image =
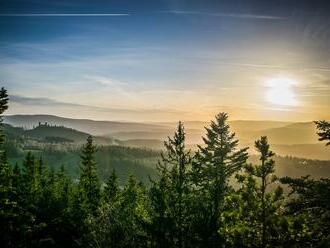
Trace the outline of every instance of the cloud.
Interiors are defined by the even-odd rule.
[[[97,83],[103,86],[109,86],[114,87],[120,91],[122,91],[122,89],[118,87],[121,86],[128,86],[128,83],[125,83],[123,82],[112,78],[100,76],[86,76],[86,79],[89,80],[94,81],[92,82]]]
[[[128,13],[9,13],[7,14],[0,14],[0,16],[5,17],[115,17],[126,16],[130,16],[130,14]]]
[[[299,66],[279,65],[273,64],[251,63],[229,62],[217,61],[217,63],[218,63],[225,66],[233,66],[242,67],[257,68],[276,69],[285,69],[285,70],[289,69],[300,70],[313,71],[330,72],[330,68],[324,67],[315,67],[303,66]]]
[[[35,98],[25,97],[17,95],[11,95],[10,97],[10,101],[14,103],[22,104],[27,105],[49,106],[68,106],[73,107],[82,106],[78,104],[67,103],[61,102],[47,98]]]
[[[185,11],[177,10],[174,10],[170,11],[160,11],[163,13],[167,13],[176,14],[181,15],[179,14],[186,15],[203,15],[217,17],[227,17],[232,18],[251,19],[257,19],[282,20],[286,20],[287,18],[288,17],[280,16],[263,15],[249,14],[227,13],[217,13],[193,11]]]
[[[186,112],[172,109],[155,109],[157,108],[149,109],[141,109],[113,108],[101,107],[79,104],[64,102],[59,101],[48,98],[43,98],[27,97],[16,95],[10,95],[10,102],[15,104],[35,106],[58,107],[65,108],[65,107],[77,109],[82,109],[90,111],[105,112],[109,113],[132,114],[157,114],[161,113],[174,114],[182,114]]]

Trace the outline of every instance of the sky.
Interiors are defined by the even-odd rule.
[[[0,0],[0,82],[10,93],[10,107],[7,114],[52,114],[66,117],[102,120],[148,121],[209,120],[218,112],[228,112],[231,119],[305,121],[330,118],[330,4],[325,1],[291,1],[285,0],[263,1],[231,0],[223,1],[167,0],[135,1],[31,0]]]

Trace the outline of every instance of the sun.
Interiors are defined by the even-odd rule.
[[[297,105],[296,96],[294,91],[294,87],[297,83],[297,82],[289,78],[281,77],[277,77],[279,78],[274,78],[267,81],[266,82],[267,91],[266,94],[266,100],[271,103],[275,105],[288,106],[293,106]]]

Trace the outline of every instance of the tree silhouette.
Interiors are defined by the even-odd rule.
[[[83,147],[81,156],[82,162],[80,179],[79,182],[87,208],[93,213],[95,213],[99,205],[100,201],[100,182],[98,178],[96,164],[94,156],[96,151],[96,146],[93,145],[93,141],[92,136],[88,136],[86,144]]]
[[[194,164],[194,177],[199,178],[197,184],[207,197],[209,205],[207,210],[209,214],[209,235],[210,246],[218,246],[221,242],[218,231],[220,227],[220,214],[222,210],[225,196],[229,191],[229,186],[228,182],[230,177],[235,173],[239,171],[246,162],[248,156],[247,153],[247,148],[237,149],[238,141],[235,137],[235,134],[230,132],[230,128],[227,123],[228,115],[225,113],[219,113],[211,123],[210,127],[206,127],[207,134],[203,139],[205,146],[199,146],[199,150],[196,155],[196,161]]]
[[[317,135],[318,133],[319,139],[319,141],[327,141],[326,146],[330,145],[330,123],[326,121],[322,120],[324,121],[315,121],[316,126],[318,130]]]

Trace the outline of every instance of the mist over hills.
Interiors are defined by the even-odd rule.
[[[18,127],[22,127],[26,129],[31,129],[34,127],[38,126],[39,122],[43,123],[47,123],[50,125],[63,126],[74,129],[94,135],[106,135],[113,132],[118,132],[123,130],[132,131],[141,131],[159,129],[163,128],[161,125],[153,124],[129,122],[109,121],[98,121],[87,119],[78,119],[66,118],[57,116],[49,115],[8,115],[3,118],[5,123]]]
[[[80,132],[79,137],[79,142],[82,142],[90,134],[98,137],[96,142],[109,144],[117,139],[119,144],[126,146],[150,148],[155,149],[161,149],[163,145],[163,140],[172,135],[176,127],[177,123],[173,122],[146,123],[132,122],[106,121],[99,121],[84,119],[74,119],[48,115],[13,115],[4,117],[4,122],[16,127],[22,127],[25,129],[31,129],[34,127],[38,127],[39,123],[47,123],[50,125],[62,126],[73,129]],[[246,146],[253,147],[254,141],[262,136],[267,136],[276,153],[280,155],[287,156],[305,157],[311,159],[317,159],[330,160],[330,155],[324,145],[318,141],[315,126],[313,122],[295,122],[263,121],[235,120],[229,122],[231,130],[235,132],[240,141],[240,146]],[[205,133],[204,126],[208,126],[209,122],[199,121],[189,121],[184,122],[187,135],[187,146],[195,150],[197,144],[201,144],[201,138]],[[66,138],[67,134],[65,132],[60,135],[54,135],[58,133],[52,128],[53,136]],[[32,134],[36,132],[39,136],[41,130],[36,131],[26,131]],[[49,135],[48,131],[44,130],[43,137]],[[254,153],[254,149],[250,149],[250,153]],[[74,135],[74,132],[69,135]]]
[[[9,124],[16,127],[21,127],[25,129],[31,129],[39,125],[39,123],[48,123],[49,125],[64,126],[95,135],[107,135],[111,133],[122,132],[141,132],[145,131],[152,132],[169,131],[176,128],[177,122],[137,122],[115,121],[102,121],[87,119],[78,119],[68,118],[51,115],[8,115],[3,118],[5,123]],[[296,124],[291,122],[271,121],[261,121],[239,120],[235,120],[233,121],[229,121],[231,128],[243,131],[258,131],[266,129],[283,127],[290,124]],[[184,121],[185,128],[190,130],[199,131],[203,130],[211,121]]]

